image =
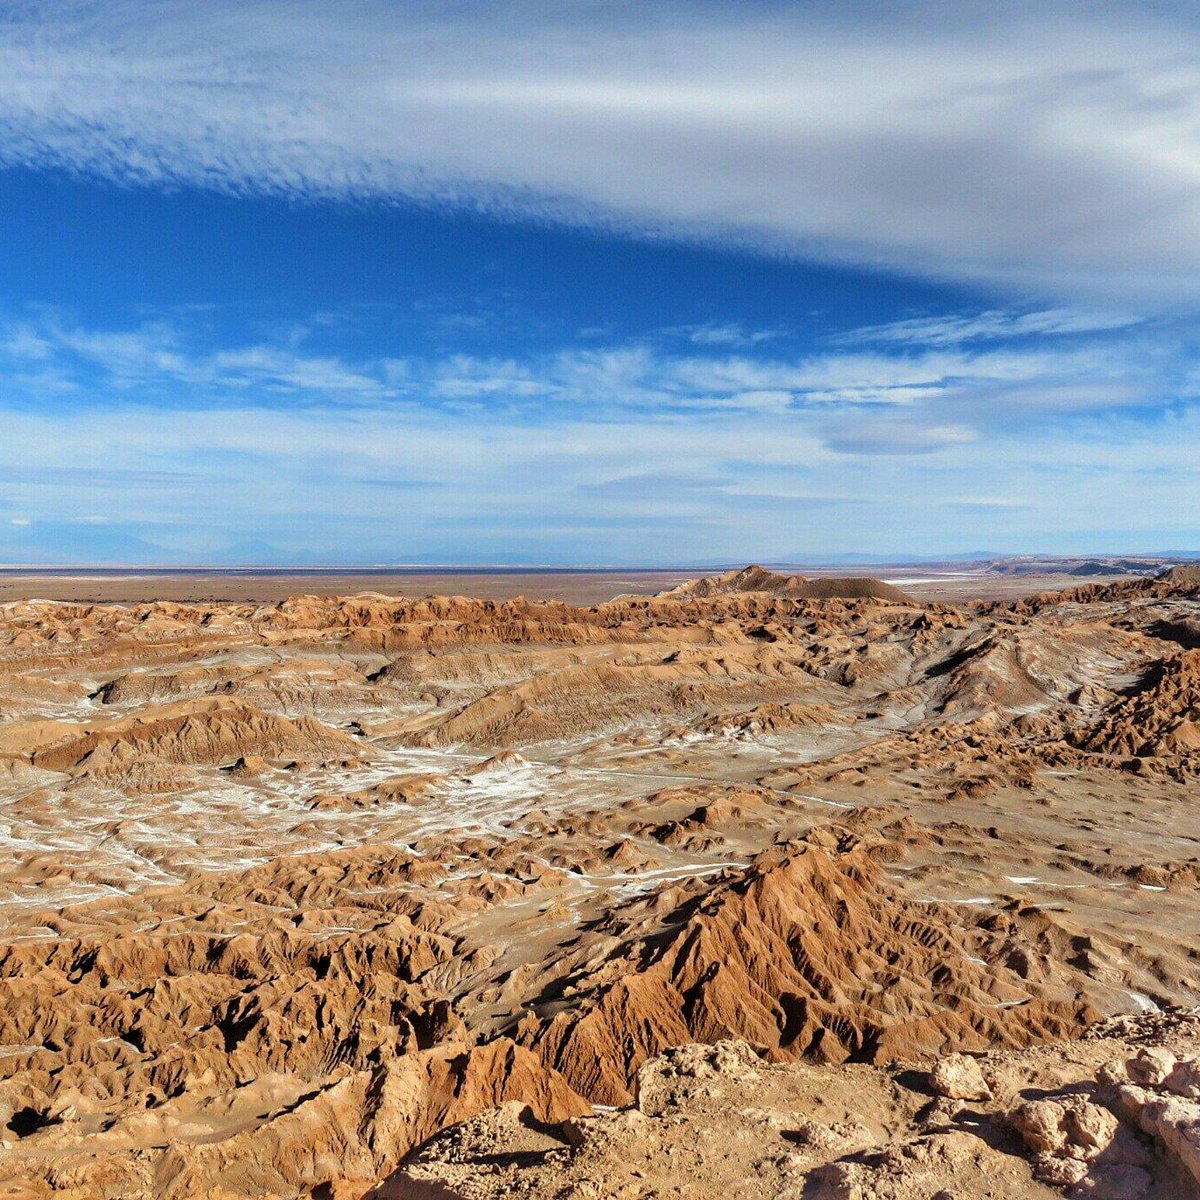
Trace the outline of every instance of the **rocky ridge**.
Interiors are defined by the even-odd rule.
[[[697,1042],[759,1080],[879,1085],[878,1122],[805,1112],[764,1176],[781,1186],[913,1197],[909,1154],[887,1130],[921,1118],[902,1071],[935,1069],[935,1105],[1016,1105],[979,1063],[1035,1062],[1045,1082],[1084,1048],[1102,1015],[1197,1003],[1200,963],[1186,931],[1196,928],[1200,845],[1185,819],[1200,761],[1194,630],[1200,612],[1196,581],[1179,573],[998,605],[925,605],[888,593],[819,598],[751,569],[706,584],[579,609],[553,602],[305,596],[271,605],[6,605],[0,623],[0,780],[6,807],[0,874],[1,1183],[20,1196],[386,1195],[412,1167],[467,1195],[492,1195],[468,1148],[412,1160],[446,1126],[483,1146],[496,1134],[556,1156],[563,1187],[587,1188],[597,1172],[668,1113],[718,1154],[695,1087],[666,1100]],[[1101,1165],[1142,1170],[1161,1196],[1186,1139],[1168,1096],[1130,1094],[1103,1107],[1149,1147],[1146,1163],[1067,1154],[1087,1170],[1072,1181],[1006,1123],[1014,1198],[1101,1185]],[[991,1160],[971,1130],[956,1128],[919,1178],[942,1180]],[[541,1179],[531,1158],[495,1176],[519,1191]],[[1104,1117],[1054,1116],[1067,1133]],[[678,1146],[665,1126],[654,1126],[654,1145]]]

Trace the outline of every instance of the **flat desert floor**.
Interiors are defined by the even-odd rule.
[[[342,596],[371,591],[394,596],[452,595],[478,599],[505,600],[521,597],[586,605],[599,603],[622,594],[652,594],[678,585],[690,577],[686,571],[522,570],[364,571],[263,569],[191,570],[184,571],[123,569],[77,571],[72,569],[32,570],[0,568],[0,602],[31,598],[98,603],[145,603],[161,600],[185,602],[275,603],[297,595]]]
[[[1028,594],[982,600],[973,580],[790,579],[751,569],[685,584],[675,575],[464,577],[432,597],[433,582],[330,579],[300,595],[293,579],[191,576],[117,579],[4,578],[21,595],[0,607],[0,1196],[454,1198],[804,1197],[819,1200],[1195,1196],[1200,1163],[1200,923],[1200,572],[1185,570],[1043,594],[1030,578],[990,581]]]
[[[441,570],[373,571],[369,572],[238,569],[181,571],[125,569],[29,569],[0,567],[0,603],[33,599],[94,603],[141,604],[158,600],[191,603],[275,603],[297,595],[344,596],[370,591],[411,598],[445,595],[491,600],[556,600],[575,605],[594,605],[625,595],[650,595],[678,586],[696,574],[682,570]],[[960,602],[976,599],[1016,599],[1045,591],[1079,586],[1080,579],[1063,572],[1048,571],[1006,576],[982,571],[900,568],[872,572],[895,582],[915,599]],[[1092,578],[1087,582],[1115,582],[1122,576]]]

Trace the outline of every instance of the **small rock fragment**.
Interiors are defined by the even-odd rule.
[[[1177,1060],[1169,1051],[1158,1047],[1149,1047],[1143,1049],[1125,1065],[1130,1081],[1141,1086],[1157,1086],[1163,1083],[1175,1068]]]
[[[933,1091],[942,1097],[958,1100],[983,1100],[991,1097],[991,1090],[976,1059],[962,1054],[952,1054],[939,1060],[929,1074],[929,1084]]]

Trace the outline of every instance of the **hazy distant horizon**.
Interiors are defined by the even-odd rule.
[[[1149,551],[1127,550],[1079,553],[967,552],[936,557],[854,554],[828,558],[806,557],[694,561],[656,561],[534,562],[522,561],[481,563],[442,561],[416,562],[223,562],[163,562],[153,563],[105,562],[0,562],[0,574],[65,573],[98,574],[119,571],[138,575],[169,574],[327,574],[395,575],[462,574],[576,574],[624,572],[649,574],[684,571],[719,572],[757,564],[775,570],[788,570],[875,567],[895,569],[981,565],[991,561],[1031,560],[1048,562],[1117,559],[1170,561],[1200,558],[1200,551]]]

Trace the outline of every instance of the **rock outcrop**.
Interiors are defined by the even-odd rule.
[[[664,928],[652,925],[621,946],[595,973],[601,982],[590,986],[587,976],[571,981],[578,1001],[543,1026],[526,1025],[521,1038],[586,1096],[605,1103],[628,1103],[634,1075],[643,1061],[683,1042],[741,1039],[762,1047],[771,1059],[806,1057],[828,1062],[873,1062],[1073,1035],[1097,1015],[1067,988],[1030,988],[1019,976],[972,961],[946,913],[906,903],[880,884],[880,870],[866,844],[824,833],[797,847],[772,853],[690,905]]]
[[[1147,1176],[1150,1200],[1174,1200],[1199,1087],[1189,1038],[1109,1047],[1127,1068],[1101,1079],[1097,1014],[1142,1012],[1140,1030],[1199,1000],[1200,854],[1188,834],[1200,757],[1195,579],[1128,580],[1010,604],[922,605],[871,581],[804,580],[751,568],[654,596],[625,596],[586,608],[544,600],[298,596],[278,603],[10,604],[0,614],[0,1191],[26,1196],[354,1197],[424,1161],[433,1182],[468,1195],[607,1196],[609,1178],[636,1197],[696,1177],[699,1195],[927,1199],[982,1171],[1005,1197],[1048,1200],[1051,1177],[1099,1195]],[[472,1165],[472,1146],[518,1157]]]
[[[845,599],[873,599],[905,604],[913,603],[910,597],[893,585],[869,577],[807,577],[799,575],[787,576],[758,565],[752,565],[741,569],[734,569],[719,575],[705,577],[687,582],[663,594],[667,596],[706,597],[745,593],[762,593],[773,596],[808,600]]]

